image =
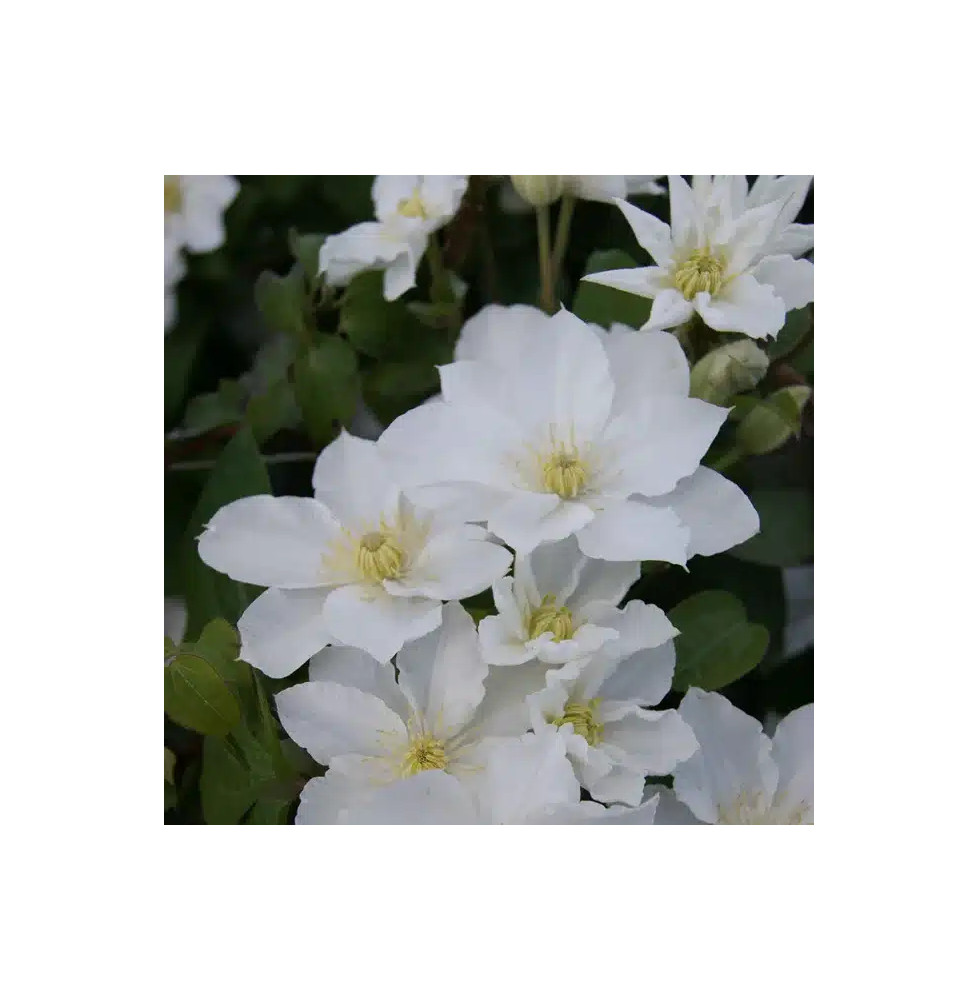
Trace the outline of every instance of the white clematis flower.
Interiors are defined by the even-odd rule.
[[[344,432],[319,455],[313,478],[315,498],[255,496],[239,499],[217,511],[198,541],[201,560],[237,580],[270,588],[245,610],[238,625],[242,640],[241,657],[273,678],[287,676],[330,642],[359,647],[381,662],[389,659],[407,642],[434,630],[442,619],[442,601],[469,597],[485,589],[506,572],[513,558],[506,549],[488,540],[487,532],[431,512],[419,511],[405,497],[377,442],[364,441]]]
[[[579,199],[615,204],[616,199],[623,199],[635,194],[664,194],[666,189],[657,182],[662,175],[543,175],[520,178],[520,187],[529,181],[532,187],[539,189],[540,197],[534,197],[534,202],[543,204],[554,201],[562,195],[571,195]],[[511,180],[501,190],[500,205],[503,211],[510,213],[526,212],[532,208],[530,201],[521,195]]]
[[[582,555],[574,537],[556,543],[539,546],[528,555],[517,555],[513,576],[504,577],[492,585],[498,615],[487,616],[479,624],[480,646],[489,664],[514,665],[537,659],[547,664],[562,663],[587,656],[619,635],[613,626],[618,613],[617,604],[640,575],[640,564],[636,562],[607,562],[590,559]]]
[[[496,741],[525,732],[524,718],[507,710],[511,707],[486,697],[487,664],[480,654],[475,626],[460,604],[450,603],[445,607],[443,621],[437,630],[404,646],[397,658],[397,676],[391,663],[379,663],[356,649],[331,647],[312,659],[309,681],[284,690],[275,697],[280,719],[290,737],[330,770],[323,777],[310,780],[302,794],[296,823],[399,822],[455,822],[444,818],[429,800],[436,793],[455,807],[470,801],[470,794],[461,786],[473,781],[487,784],[485,795],[495,799],[496,822],[508,822],[520,810],[577,800],[580,793],[572,772],[559,764],[563,753],[542,754],[531,770],[526,759],[490,764],[487,755]],[[444,772],[446,780],[432,793],[427,783],[408,780],[427,771]],[[374,806],[372,799],[392,784],[401,786]],[[383,820],[385,812],[397,818]],[[528,769],[519,774],[521,761]]]
[[[679,713],[691,727],[699,743],[699,750],[675,769],[674,794],[701,822],[725,824],[810,824],[814,822],[813,739],[814,704],[809,704],[788,714],[779,723],[772,739],[764,734],[760,723],[740,710],[719,694],[691,688],[680,703]]]
[[[689,555],[716,553],[747,539],[758,530],[757,514],[737,486],[699,463],[728,411],[688,396],[689,370],[678,342],[670,334],[617,329],[611,333],[597,332],[565,310],[552,317],[528,306],[488,306],[464,326],[457,348],[458,361],[440,368],[442,395],[401,416],[387,429],[381,443],[416,485],[409,493],[422,505],[447,508],[469,521],[487,521],[489,530],[524,555],[544,543],[574,535],[584,556],[611,561],[661,560],[684,565]]]
[[[452,218],[458,209],[468,183],[467,176],[378,175],[374,180],[372,193],[377,221],[360,223],[342,233],[327,237],[320,251],[320,270],[330,285],[343,286],[364,270],[384,269],[384,295],[387,300],[396,299],[415,286],[417,269],[426,248],[429,236]]]
[[[640,243],[653,258],[657,266],[609,271],[586,275],[583,279],[654,299],[647,329],[675,328],[699,314],[707,326],[719,331],[742,332],[755,339],[775,335],[784,324],[786,310],[797,309],[813,301],[813,264],[795,257],[810,250],[813,243],[813,227],[793,224],[811,183],[811,176],[760,177],[749,194],[745,176],[695,176],[692,189],[680,175],[669,179],[671,226],[619,198],[617,202]]]
[[[638,806],[642,801],[646,776],[670,774],[678,763],[690,757],[698,747],[693,732],[676,710],[652,711],[643,706],[658,704],[671,688],[675,662],[672,638],[678,633],[661,610],[634,600],[618,613],[618,638],[605,645],[589,659],[574,661],[547,673],[545,688],[527,698],[534,732],[557,731],[565,737],[568,753],[579,781],[596,800]]]
[[[232,176],[204,175],[164,175],[164,222],[165,244],[177,250],[185,249],[195,253],[211,252],[221,246],[225,238],[223,219],[224,212],[237,195],[240,186]]]

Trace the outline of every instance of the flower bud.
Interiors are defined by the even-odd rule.
[[[777,390],[766,399],[757,403],[744,418],[737,428],[737,444],[745,453],[758,455],[773,451],[785,443],[791,436],[800,433],[802,412],[812,393],[811,387],[803,386],[792,386]]]
[[[754,388],[766,373],[769,362],[767,355],[751,339],[744,339],[723,345],[709,352],[694,365],[690,378],[690,394],[710,403],[723,404],[734,395]]]
[[[535,207],[542,207],[556,201],[562,193],[564,182],[563,176],[542,175],[511,175],[512,182],[516,190],[521,197]]]

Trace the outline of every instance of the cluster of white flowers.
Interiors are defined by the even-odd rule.
[[[690,688],[679,709],[655,710],[673,685],[676,630],[661,610],[635,599],[619,607],[646,559],[684,565],[691,556],[722,552],[757,533],[758,515],[740,487],[700,463],[728,412],[689,395],[689,366],[676,336],[661,329],[604,331],[563,310],[552,316],[532,307],[488,305],[463,326],[453,363],[440,367],[441,394],[396,419],[374,443],[343,433],[317,458],[312,497],[247,496],[219,510],[198,540],[203,562],[239,581],[268,588],[240,619],[241,657],[271,677],[283,678],[309,662],[309,679],[277,694],[278,715],[288,735],[329,770],[303,789],[297,823],[813,822],[811,705],[786,716],[771,742],[758,724],[719,695]],[[808,227],[791,226],[808,181],[761,179],[748,195],[742,179],[718,178],[692,184],[671,178],[672,229],[622,201],[618,203],[661,266],[591,277],[655,297],[651,328],[689,319],[694,308],[712,325],[762,335],[778,329],[774,313],[808,300],[794,254],[810,246]],[[330,283],[342,283],[364,268],[384,267],[388,299],[410,288],[429,235],[454,214],[466,185],[465,177],[378,177],[373,189],[378,218],[325,241],[320,261]],[[476,623],[459,602],[491,588],[496,610]],[[672,788],[648,781],[672,776]]]
[[[164,260],[165,328],[169,327],[175,317],[175,288],[186,272],[183,250],[195,253],[211,252],[224,243],[223,213],[238,194],[239,184],[233,177],[217,175],[164,175]]]

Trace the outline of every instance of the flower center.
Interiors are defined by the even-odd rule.
[[[401,200],[398,205],[398,212],[403,216],[410,218],[417,218],[426,219],[428,218],[425,206],[417,189],[410,198]]]
[[[403,560],[403,552],[388,532],[370,532],[361,538],[356,554],[356,562],[357,568],[363,577],[370,582],[378,583],[383,580],[396,578],[401,572]]]
[[[675,286],[687,300],[692,300],[699,291],[714,294],[719,290],[723,282],[725,268],[723,262],[706,250],[696,250],[685,262],[676,268],[673,275]]]
[[[536,639],[546,632],[551,632],[557,642],[569,639],[573,636],[574,630],[572,615],[566,606],[556,607],[554,595],[546,595],[542,604],[531,613],[528,624],[529,639]]]
[[[565,705],[563,715],[550,720],[552,724],[559,729],[562,725],[569,723],[573,726],[575,733],[583,737],[589,745],[594,746],[601,742],[603,734],[603,724],[595,719],[595,713],[601,700],[596,698],[584,703],[569,703]]]
[[[574,498],[584,489],[588,477],[586,467],[580,459],[576,448],[571,451],[557,450],[543,464],[543,482],[546,490],[566,499]]]
[[[172,215],[177,213],[182,209],[183,199],[179,178],[177,175],[164,175],[164,209],[165,215]]]
[[[430,735],[420,735],[413,740],[404,756],[401,769],[404,776],[413,775],[425,770],[442,769],[446,766],[448,760],[444,744]]]

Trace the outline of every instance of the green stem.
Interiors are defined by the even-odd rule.
[[[550,268],[551,256],[549,206],[545,205],[537,207],[537,229],[539,264],[541,287],[541,307],[550,314],[554,311],[552,279]]]
[[[739,461],[747,455],[738,445],[734,444],[729,450],[710,463],[710,467],[715,471],[722,472]]]
[[[562,199],[558,218],[555,242],[554,248],[550,263],[550,271],[552,279],[555,283],[559,282],[563,261],[569,240],[571,223],[577,198],[572,194],[565,194]]]

